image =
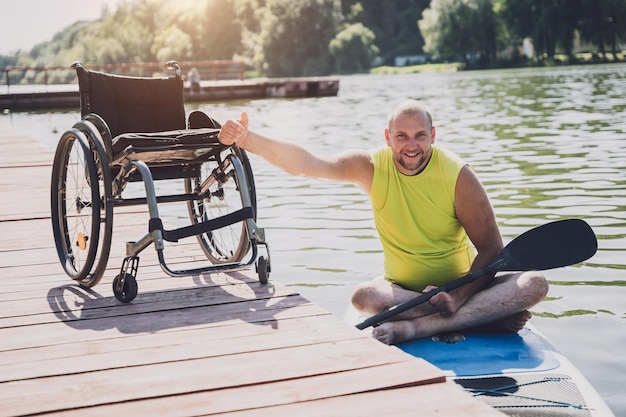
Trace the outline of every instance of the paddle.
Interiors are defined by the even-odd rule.
[[[435,295],[441,292],[449,292],[475,280],[483,275],[503,271],[522,271],[551,269],[578,263],[588,259],[595,254],[597,247],[597,239],[591,228],[585,221],[578,219],[568,219],[548,223],[530,230],[520,235],[509,243],[491,263],[480,269],[414,298],[392,307],[361,322],[356,327],[361,330],[372,326],[376,326],[394,316],[427,301]]]

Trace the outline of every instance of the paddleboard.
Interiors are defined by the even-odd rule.
[[[435,365],[445,373],[448,380],[457,384],[474,396],[509,416],[532,417],[564,416],[573,417],[615,417],[604,400],[584,376],[536,327],[529,323],[518,333],[508,333],[485,330],[470,330],[438,335],[434,337],[406,342],[396,346],[412,356],[422,358]],[[349,308],[345,320],[352,324],[360,323],[355,309]]]
[[[604,400],[576,367],[530,323],[517,334],[482,330],[466,331],[440,335],[430,338],[403,343],[397,347],[414,356],[423,358],[443,370],[447,378],[490,405],[508,415],[521,416],[615,417]]]

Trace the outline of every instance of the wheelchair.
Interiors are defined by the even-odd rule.
[[[60,262],[69,277],[87,288],[98,284],[105,272],[111,248],[114,208],[146,204],[149,215],[147,233],[135,241],[127,242],[120,272],[113,280],[113,291],[116,298],[123,303],[130,303],[138,294],[137,274],[140,252],[153,244],[162,270],[170,276],[196,275],[205,273],[238,271],[255,266],[260,284],[267,284],[270,271],[269,249],[263,231],[256,223],[256,193],[251,165],[245,151],[235,146],[225,146],[217,140],[220,124],[201,111],[192,111],[186,119],[184,105],[181,67],[174,61],[168,61],[165,67],[168,75],[161,77],[133,77],[88,70],[79,61],[71,65],[78,77],[81,119],[61,136],[54,155],[51,183],[51,214],[54,239]],[[164,255],[167,242],[175,242],[192,237],[196,239],[205,257],[199,266],[195,261],[190,268],[176,269],[169,266]],[[159,204],[174,202],[187,207],[189,221],[185,226],[167,230],[159,214]],[[160,187],[157,195],[155,184],[161,180],[174,181],[180,186],[178,192],[162,192],[174,188]],[[132,182],[141,190],[141,181],[145,191],[129,195],[127,190]],[[259,254],[259,246],[265,247],[264,255]]]

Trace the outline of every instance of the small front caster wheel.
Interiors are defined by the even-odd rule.
[[[259,279],[259,282],[263,285],[267,284],[268,283],[269,271],[269,267],[267,259],[262,256],[258,258],[256,267]]]
[[[135,299],[138,293],[138,286],[137,281],[133,275],[126,273],[118,274],[113,281],[113,291],[116,298],[120,301],[124,303],[128,303]]]

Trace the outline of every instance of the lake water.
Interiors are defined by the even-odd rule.
[[[431,109],[437,126],[438,142],[457,152],[475,168],[492,200],[505,243],[526,230],[549,221],[566,218],[583,218],[592,226],[599,239],[599,252],[584,264],[545,272],[552,286],[546,300],[533,309],[533,323],[573,361],[599,391],[617,416],[626,416],[626,164],[626,65],[431,74],[341,77],[339,96],[307,99],[274,99],[188,105],[188,110],[202,109],[220,121],[237,116],[243,109],[249,113],[251,128],[267,135],[293,140],[323,154],[350,148],[371,148],[383,144],[387,112],[393,103],[406,98],[422,99]],[[342,318],[354,285],[382,274],[382,252],[372,220],[368,198],[355,186],[287,176],[256,157],[252,157],[258,198],[260,226],[265,228],[272,255],[272,280],[298,289],[304,296]],[[60,133],[78,120],[78,111],[43,113],[17,113],[0,115],[0,119],[54,147]],[[163,212],[174,219],[179,214],[186,217],[186,211]]]

